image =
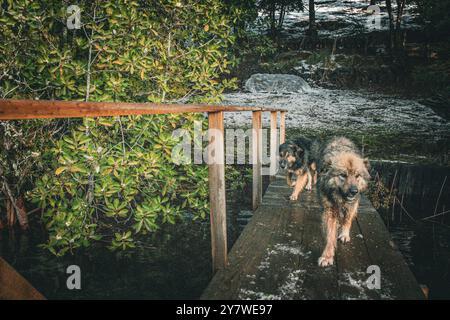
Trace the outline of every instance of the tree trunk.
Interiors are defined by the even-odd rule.
[[[9,199],[6,200],[6,206],[7,224],[9,228],[13,228],[17,220],[22,230],[27,230],[29,226],[27,213],[24,200],[22,196],[19,196],[14,205],[12,201]],[[1,225],[0,228],[1,230]]]
[[[312,40],[312,41],[314,45],[317,35],[316,23],[315,18],[315,7],[314,0],[309,0],[309,34]]]
[[[284,21],[285,11],[285,6],[283,3],[280,8],[280,10],[278,20],[278,29],[279,31],[282,27]]]
[[[392,5],[391,0],[386,0],[386,7],[388,12],[389,20],[389,49],[391,50],[393,47],[393,41],[394,27],[393,20]]]
[[[272,3],[270,10],[270,31],[272,36],[275,36],[276,25],[276,21],[275,14],[276,8],[275,3]]]
[[[27,210],[26,212],[25,202],[22,196],[19,196],[16,202],[16,207],[18,208],[18,212],[16,212],[18,221],[20,226],[22,230],[27,230],[29,226],[28,221]]]
[[[397,0],[397,13],[395,27],[395,47],[397,48],[401,42],[401,22],[405,5],[405,0]]]
[[[9,228],[11,228],[15,225],[16,219],[16,217],[12,203],[8,198],[6,201],[6,202],[7,224]]]

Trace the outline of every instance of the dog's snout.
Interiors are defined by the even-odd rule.
[[[287,165],[287,160],[283,159],[279,161],[279,164],[282,169],[285,169]]]
[[[349,194],[353,196],[357,194],[359,191],[357,187],[358,186],[352,185],[349,189]]]

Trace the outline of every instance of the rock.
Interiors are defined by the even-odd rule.
[[[308,83],[303,79],[301,77],[289,74],[254,74],[246,81],[245,85],[245,89],[253,93],[261,92],[280,93],[292,93],[305,92],[311,89]]]

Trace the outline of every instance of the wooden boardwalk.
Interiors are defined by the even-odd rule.
[[[351,242],[347,244],[338,243],[335,265],[325,268],[319,268],[316,262],[324,247],[321,222],[321,209],[315,191],[310,192],[304,191],[298,201],[294,202],[287,200],[292,189],[287,186],[284,179],[278,178],[270,184],[263,198],[262,203],[234,245],[229,254],[228,266],[218,271],[203,294],[201,299],[425,299],[421,289],[400,253],[395,247],[385,226],[377,212],[366,197],[362,199],[357,220],[353,224],[351,232]],[[380,289],[368,289],[367,280],[373,273],[367,273],[367,268],[372,265],[379,266],[381,274]]]
[[[45,298],[42,294],[35,289],[28,281],[19,274],[4,260],[0,256],[0,300],[44,300]]]
[[[202,297],[206,299],[266,298],[283,299],[421,299],[423,295],[414,277],[400,254],[395,248],[383,223],[375,210],[367,200],[363,199],[358,220],[353,224],[351,244],[338,245],[336,265],[324,269],[317,266],[317,260],[324,246],[321,228],[321,209],[314,193],[303,193],[299,201],[294,203],[287,200],[291,191],[282,179],[275,180],[270,186],[262,200],[262,112],[270,112],[270,172],[276,172],[278,144],[285,141],[286,109],[240,106],[183,105],[144,103],[61,101],[0,99],[0,120],[9,120],[95,117],[106,116],[164,114],[183,113],[208,113],[208,134],[209,186],[211,219],[211,246],[213,269],[218,270]],[[252,206],[258,209],[227,257],[225,175],[224,112],[252,112],[253,185]],[[368,267],[374,265],[379,266],[381,271],[381,289],[368,289],[366,285]],[[0,268],[0,288],[14,289],[14,284],[19,277],[1,277],[5,274],[14,273],[4,263]],[[5,293],[0,290],[0,298],[17,297],[42,298],[40,294],[27,291],[30,287],[23,281],[25,289],[10,296],[11,290]],[[278,133],[278,112],[280,116]]]

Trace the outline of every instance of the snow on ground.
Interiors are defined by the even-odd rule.
[[[255,93],[260,92],[282,93],[286,93],[297,92],[295,93],[304,92],[310,90],[309,84],[302,78],[298,76],[289,74],[254,74],[245,82],[245,88],[247,91]]]
[[[387,95],[370,93],[365,91],[335,90],[320,88],[314,88],[307,92],[286,94],[262,93],[251,93],[241,92],[225,94],[223,104],[228,105],[245,105],[283,108],[287,109],[286,124],[287,128],[313,129],[320,130],[354,130],[360,132],[375,131],[433,137],[446,136],[450,135],[450,124],[439,116],[431,109],[415,101]],[[226,127],[249,127],[251,123],[251,113],[246,111],[241,113],[225,113]],[[267,112],[263,114],[263,126],[269,126],[269,116]]]
[[[321,37],[338,37],[350,35],[356,32],[363,32],[389,30],[389,21],[387,12],[385,2],[377,3],[380,8],[378,24],[371,24],[370,14],[366,11],[369,5],[369,1],[359,0],[337,0],[333,1],[327,0],[323,1],[316,1],[316,22],[318,26],[318,35]],[[309,14],[308,11],[308,2],[305,2],[305,8],[303,12],[287,12],[285,16],[284,29],[283,34],[289,38],[295,39],[303,37],[308,27]],[[414,5],[408,3],[405,8],[402,23],[402,28],[411,29],[415,29],[421,27],[416,21],[417,16],[414,12]],[[254,32],[260,32],[268,27],[264,25],[260,25],[254,28]],[[396,3],[393,1],[393,6],[394,16],[396,13]],[[264,15],[260,14],[261,18]]]
[[[398,97],[359,91],[316,88],[304,92],[290,93],[260,92],[241,92],[225,94],[224,105],[246,105],[272,107],[281,107],[288,110],[286,122],[287,128],[313,129],[320,130],[355,130],[361,132],[374,132],[408,134],[421,137],[426,136],[429,140],[438,139],[442,136],[449,137],[450,133],[450,124],[439,116],[431,109],[415,101]],[[360,0],[323,0],[316,2],[316,19],[320,36],[329,36],[338,37],[372,30],[368,21],[369,15],[366,10],[370,1]],[[303,37],[308,26],[308,10],[307,5],[303,12],[288,12],[285,17],[284,34],[289,37]],[[226,113],[225,118],[227,127],[249,127],[251,123],[251,113]],[[407,4],[403,14],[402,28],[412,29],[418,27],[415,21],[414,5]],[[380,24],[381,30],[388,30],[388,18],[384,1],[380,4]],[[261,34],[268,27],[263,24],[254,28],[254,32]],[[263,119],[264,125],[268,126],[268,114],[264,113]],[[309,70],[321,66],[305,66]],[[394,14],[396,13],[396,4],[392,3]]]

